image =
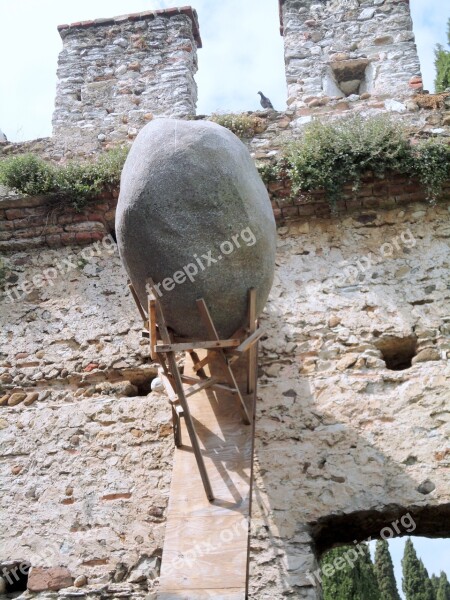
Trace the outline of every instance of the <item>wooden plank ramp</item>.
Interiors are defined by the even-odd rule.
[[[189,399],[189,407],[196,430],[215,499],[208,501],[184,421],[181,426],[182,446],[175,449],[173,470],[162,560],[158,600],[245,600],[247,596],[249,544],[249,525],[251,506],[254,427],[254,394],[243,394],[245,404],[251,419],[251,425],[244,424],[242,407],[237,396],[224,389],[201,389]],[[214,349],[207,352],[210,360],[205,370],[208,376],[224,380],[223,360]],[[248,357],[244,356],[232,366],[241,390],[247,391],[246,365]],[[192,359],[186,355],[184,375],[195,376]],[[198,355],[201,361],[207,356],[204,350]]]

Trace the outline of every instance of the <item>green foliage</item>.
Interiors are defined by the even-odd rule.
[[[71,161],[61,166],[52,164],[32,154],[11,157],[0,161],[0,183],[18,192],[30,195],[54,195],[72,204],[76,210],[80,211],[90,199],[94,198],[106,188],[119,185],[121,171],[127,155],[128,147],[123,147],[112,150],[100,156],[96,162],[83,162]]]
[[[322,587],[324,600],[382,600],[369,550],[365,543],[355,547],[346,546],[333,549],[326,553],[321,561],[322,573]],[[349,565],[350,560],[353,566]]]
[[[55,168],[51,164],[32,154],[26,154],[5,159],[0,162],[0,183],[1,183],[12,189],[30,195],[35,195],[46,194],[52,192],[54,188],[54,184]]]
[[[406,600],[435,600],[435,596],[432,583],[428,576],[428,573],[421,560],[419,560],[412,542],[409,537],[405,544],[404,555],[402,561],[403,578],[402,587],[405,594]]]
[[[374,566],[380,592],[380,600],[400,600],[400,596],[398,591],[394,573],[394,570],[387,540],[378,540],[376,544],[375,559]]]
[[[333,203],[340,198],[343,186],[348,182],[352,182],[355,192],[360,184],[361,176],[370,171],[380,176],[388,171],[405,172],[409,153],[409,143],[400,126],[383,117],[364,119],[358,115],[347,119],[343,119],[335,123],[323,123],[316,120],[307,127],[303,139],[292,144],[288,150],[287,157],[290,166],[289,171],[293,184],[293,192],[323,189]]]
[[[450,51],[445,50],[442,45],[438,44],[435,50],[435,64],[436,70],[435,89],[437,93],[445,91],[450,88]],[[448,43],[450,47],[450,20],[449,18],[447,31]]]
[[[428,199],[433,201],[437,199],[442,190],[443,183],[450,178],[450,147],[443,141],[431,139],[412,147],[412,174],[416,175],[428,193]]]
[[[241,138],[250,138],[265,129],[264,121],[259,117],[249,114],[235,114],[231,113],[227,114],[222,114],[219,113],[211,115],[210,120],[228,129]]]
[[[260,175],[263,181],[266,185],[270,183],[278,180],[283,177],[286,173],[286,166],[285,161],[280,160],[276,162],[266,161],[257,163],[257,168]]]
[[[434,586],[436,595],[436,600],[450,600],[450,584],[448,580],[447,576],[445,572],[441,571],[440,576],[437,580],[437,587]]]
[[[412,145],[405,129],[385,115],[372,118],[364,118],[358,115],[345,118],[333,123],[314,121],[307,126],[302,139],[288,144],[280,160],[268,167],[267,163],[258,167],[265,182],[277,180],[281,173],[292,181],[292,195],[318,190],[324,190],[329,201],[334,206],[342,196],[344,185],[350,183],[356,193],[361,183],[361,178],[370,171],[381,179],[391,172],[403,174],[418,178],[426,190],[428,199],[433,201],[440,194],[443,185],[450,177],[450,147],[443,142],[434,139]]]

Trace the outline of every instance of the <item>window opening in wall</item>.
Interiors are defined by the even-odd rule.
[[[333,62],[330,64],[331,74],[330,76],[334,81],[340,92],[347,96],[354,94],[360,94],[367,91],[368,86],[367,77],[367,71],[370,63],[368,59],[355,59],[353,60],[346,60]]]

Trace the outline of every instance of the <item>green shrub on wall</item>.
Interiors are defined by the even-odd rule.
[[[0,183],[17,192],[32,195],[54,195],[71,204],[77,211],[81,210],[90,199],[94,198],[105,189],[118,186],[120,181],[120,176],[128,151],[128,147],[120,147],[103,154],[94,162],[81,162],[71,161],[61,166],[52,164],[32,154],[11,157],[0,161]]]
[[[450,179],[450,148],[445,142],[434,139],[412,144],[407,131],[403,127],[386,116],[371,118],[354,116],[330,123],[314,121],[306,127],[302,138],[288,143],[275,161],[259,162],[258,169],[265,183],[280,181],[291,181],[293,195],[319,190],[324,190],[331,205],[335,206],[343,194],[343,186],[350,183],[356,193],[364,175],[371,171],[380,178],[390,173],[400,173],[419,180],[425,189],[429,200],[434,201],[441,192],[444,183]],[[86,203],[106,188],[117,187],[120,181],[120,175],[129,147],[122,147],[102,154],[97,161],[83,163],[72,161],[61,166],[51,164],[36,156],[30,154],[8,158],[0,161],[0,183],[21,193],[32,195],[45,195],[52,194],[71,204],[78,210],[82,210]],[[252,137],[261,125],[259,117],[248,115],[212,115],[211,120],[227,127],[242,137]]]
[[[54,188],[54,183],[55,169],[51,164],[32,154],[25,154],[23,155],[6,159],[0,162],[0,182],[15,191],[30,195],[46,194],[52,192]]]
[[[259,165],[260,174],[265,182],[286,178],[292,182],[292,194],[295,196],[302,192],[324,190],[329,201],[333,206],[342,197],[344,185],[350,183],[356,193],[361,183],[361,178],[370,171],[379,177],[383,177],[390,172],[403,174],[417,178],[423,185],[430,200],[435,200],[442,190],[442,186],[450,177],[450,148],[445,142],[437,140],[428,140],[415,145],[411,144],[407,131],[399,124],[384,116],[372,118],[364,118],[360,116],[354,116],[331,123],[314,121],[306,127],[302,138],[287,145],[276,162]]]

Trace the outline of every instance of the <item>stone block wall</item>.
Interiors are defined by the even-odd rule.
[[[349,97],[374,95],[398,99],[406,98],[413,90],[422,89],[420,65],[415,42],[408,0],[330,0],[319,2],[312,0],[280,0],[281,24],[285,42],[285,56],[288,91],[288,104],[298,108],[320,105],[324,98]]]
[[[101,19],[58,26],[64,45],[58,61],[58,84],[55,109],[53,117],[53,135],[63,146],[76,149],[84,145],[87,151],[96,149],[111,142],[134,138],[142,127],[155,116],[182,117],[195,114],[197,95],[197,87],[194,78],[197,68],[197,48],[202,47],[196,11],[186,7],[182,8],[146,12],[109,19]]]
[[[256,479],[252,525],[250,595],[251,600],[320,599],[320,588],[311,578],[321,552],[332,544],[377,537],[382,529],[409,512],[415,523],[414,535],[450,536],[449,455],[450,324],[448,283],[450,234],[448,202],[433,206],[420,201],[391,208],[366,209],[340,215],[293,220],[278,229],[277,270],[274,286],[261,322],[268,334],[261,340],[256,452]],[[171,413],[166,395],[148,390],[157,370],[148,355],[148,342],[140,337],[142,323],[126,286],[126,277],[114,245],[93,245],[13,250],[3,255],[18,282],[33,281],[46,270],[56,269],[55,277],[12,302],[7,294],[0,297],[0,522],[2,534],[2,563],[30,563],[35,570],[29,577],[35,587],[40,566],[47,568],[47,587],[58,579],[63,590],[39,593],[36,599],[105,598],[156,599],[172,463]],[[390,354],[408,352],[400,371],[390,363]]]

